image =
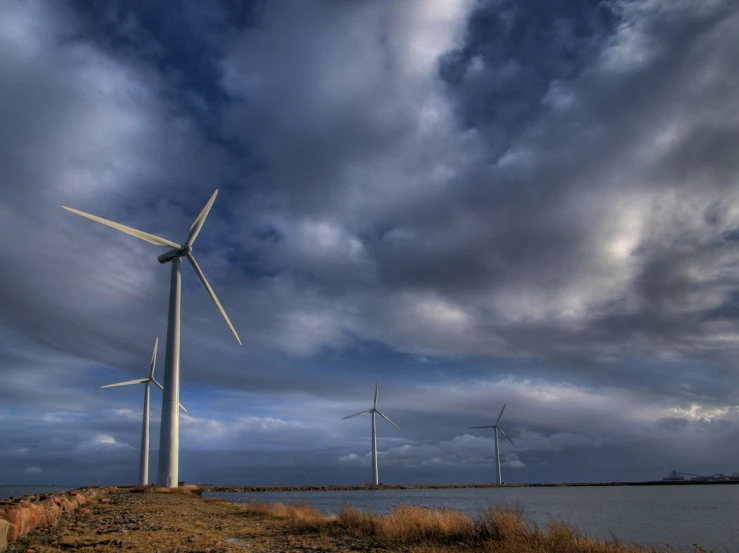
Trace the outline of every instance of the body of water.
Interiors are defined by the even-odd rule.
[[[687,549],[696,543],[709,551],[739,553],[739,486],[729,485],[658,486],[568,487],[538,488],[435,489],[346,491],[269,492],[206,493],[203,497],[218,497],[234,502],[247,502],[251,500],[288,503],[299,502],[310,504],[328,514],[336,513],[346,502],[364,511],[385,514],[395,505],[406,504],[450,508],[467,512],[474,516],[487,505],[505,505],[521,507],[527,520],[543,526],[551,519],[567,522],[591,536],[610,540],[615,535],[620,541],[629,543],[667,545]]]
[[[30,495],[35,495],[45,493],[59,492],[68,490],[73,488],[63,486],[43,485],[0,485],[0,499],[3,499],[11,497],[22,497]]]

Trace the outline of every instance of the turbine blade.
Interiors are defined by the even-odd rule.
[[[506,405],[505,403],[502,409],[496,422],[496,426],[498,424],[502,416],[504,410],[505,410]]]
[[[164,391],[164,388],[159,382],[152,378],[151,381],[158,387],[163,391]]]
[[[494,426],[488,425],[489,426],[484,426],[468,427],[468,429],[479,429],[494,428]]]
[[[505,437],[511,444],[515,446],[515,445],[513,442],[507,435],[499,426],[498,429]]]
[[[193,245],[209,213],[218,193],[217,188],[201,212],[190,227],[190,233],[186,242]]]
[[[158,336],[155,340],[154,349],[153,348],[153,353],[150,364],[150,379],[152,379],[153,380],[156,362],[158,347]]]
[[[377,411],[378,414],[394,426],[399,430],[402,431],[402,429],[395,423],[380,411]]]
[[[168,246],[177,250],[181,250],[183,246],[152,234],[147,233],[115,222],[68,207],[62,206],[64,209],[107,226],[114,228],[128,234],[136,237],[153,244],[163,246]]]
[[[181,403],[178,403],[180,409],[186,413],[188,412]]]
[[[377,408],[378,392],[379,381],[380,380],[376,381],[376,388],[374,398],[374,406],[375,410]]]
[[[149,378],[139,379],[128,381],[113,384],[101,386],[101,388],[117,387],[122,386],[138,384],[147,382],[148,381],[149,381]]]
[[[372,413],[374,409],[370,409],[362,412],[351,415],[344,417],[342,417],[342,420],[351,418],[362,415]]]
[[[206,288],[212,299],[218,308],[240,345],[243,344],[242,343],[232,323],[214,292],[192,254],[188,253],[186,255],[196,273]]]

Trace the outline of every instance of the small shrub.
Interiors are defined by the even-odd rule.
[[[375,517],[370,513],[361,511],[349,504],[345,504],[339,511],[337,519],[337,523],[342,529],[350,531],[354,536],[369,535],[374,532],[374,521]]]
[[[452,543],[469,541],[474,537],[475,531],[474,521],[466,514],[456,511],[445,509],[431,509],[419,506],[405,505],[400,505],[393,508],[389,515],[375,518],[374,536],[381,542],[387,544],[403,544],[408,545],[430,543]]]
[[[271,504],[254,500],[249,501],[251,502],[239,506],[242,513],[255,516],[266,517],[279,517],[276,507],[278,504],[280,508],[284,509],[284,505],[281,503]]]

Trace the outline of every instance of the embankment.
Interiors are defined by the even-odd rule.
[[[593,487],[624,486],[684,486],[707,485],[726,485],[739,484],[739,479],[730,481],[660,481],[626,482],[571,483],[504,484],[450,484],[428,485],[391,485],[381,484],[377,486],[371,485],[325,485],[277,486],[232,486],[202,485],[198,486],[205,492],[284,492],[307,491],[350,491],[383,490],[441,489],[509,488]]]

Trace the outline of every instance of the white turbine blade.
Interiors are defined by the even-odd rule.
[[[479,429],[494,428],[494,426],[488,425],[486,426],[468,427],[468,429]]]
[[[243,344],[242,343],[234,327],[225,311],[210,285],[209,284],[203,273],[192,254],[188,253],[186,255],[196,273],[202,282],[230,328],[240,345]]]
[[[187,241],[191,246],[194,243],[210,211],[218,193],[217,188],[207,203],[190,228],[190,233]]]
[[[155,340],[154,349],[153,348],[153,353],[150,364],[150,379],[152,379],[153,380],[156,362],[158,347],[158,336]]]
[[[377,408],[378,392],[379,381],[376,381],[376,388],[374,398],[374,406],[375,410]]]
[[[182,246],[173,242],[157,236],[118,223],[68,207],[62,206],[64,209],[107,226],[111,227],[136,237],[153,244],[163,246],[167,246],[181,251]]]
[[[513,442],[502,429],[498,427],[498,429],[508,440],[511,444],[515,446],[515,445]]]
[[[151,382],[152,382],[163,391],[164,391],[164,387],[157,381],[153,378],[151,378]]]
[[[498,424],[502,416],[504,410],[505,410],[506,405],[505,403],[502,409],[496,422],[496,426]]]
[[[372,413],[374,409],[370,409],[362,412],[351,415],[344,417],[342,417],[342,420],[351,418],[362,415]]]
[[[145,379],[139,379],[128,381],[113,384],[101,386],[101,388],[117,387],[122,386],[138,384],[147,382],[149,379],[147,378],[143,378]]]
[[[186,413],[188,412],[181,403],[178,403],[180,409]]]
[[[377,411],[378,414],[390,423],[397,428],[397,429],[402,431],[402,429],[395,423],[380,411]]]

